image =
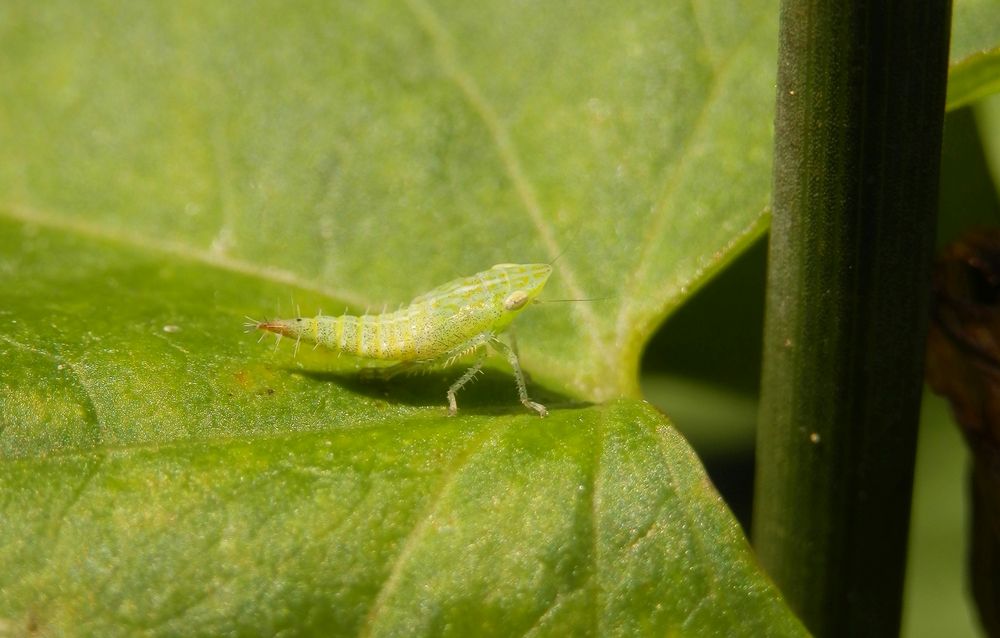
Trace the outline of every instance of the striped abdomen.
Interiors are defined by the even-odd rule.
[[[276,320],[261,323],[256,327],[309,343],[317,343],[325,347],[363,358],[401,361],[435,357],[442,353],[426,340],[428,333],[428,315],[420,306],[412,306],[396,312],[361,316],[348,315]]]
[[[312,342],[362,358],[414,362],[429,361],[446,355],[453,356],[481,342],[476,339],[503,331],[510,323],[542,289],[552,270],[549,264],[499,264],[486,271],[451,281],[416,298],[410,305],[395,312],[373,315],[302,318],[266,321],[256,324],[257,328],[308,342]]]
[[[314,324],[312,339],[324,346],[357,356],[366,358],[388,360],[409,360],[417,356],[422,332],[417,318],[412,313],[400,312],[361,316],[345,315],[337,317],[321,317],[306,320]]]

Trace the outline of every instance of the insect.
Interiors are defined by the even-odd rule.
[[[551,264],[497,264],[487,270],[443,284],[414,299],[407,305],[394,312],[371,315],[318,316],[309,318],[280,319],[251,323],[251,327],[323,346],[365,359],[396,362],[391,366],[367,369],[371,375],[388,378],[403,372],[413,372],[428,368],[447,367],[465,355],[476,353],[474,364],[448,388],[447,395],[450,416],[457,413],[456,393],[479,372],[490,350],[495,350],[504,355],[512,367],[521,404],[543,416],[547,416],[547,408],[529,398],[517,353],[499,336],[511,323],[541,292],[552,272]]]

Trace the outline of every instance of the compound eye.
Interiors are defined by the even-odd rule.
[[[513,310],[517,310],[523,307],[527,302],[529,298],[528,294],[524,291],[518,290],[511,293],[503,302],[504,309],[509,311]]]

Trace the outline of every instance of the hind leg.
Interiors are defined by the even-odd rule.
[[[521,403],[526,407],[537,412],[542,418],[548,414],[547,409],[542,404],[532,401],[527,394],[526,386],[523,373],[520,366],[518,356],[512,348],[498,338],[493,338],[489,344],[496,348],[505,355],[513,370]]]
[[[480,351],[475,363],[454,383],[449,388],[447,392],[447,397],[449,405],[449,416],[455,416],[457,412],[456,392],[460,389],[467,383],[472,380],[481,369],[486,357],[486,351],[484,347]]]

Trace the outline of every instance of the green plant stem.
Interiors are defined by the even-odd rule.
[[[923,362],[929,275],[932,253],[947,62],[950,1],[941,0],[923,3],[803,0],[783,0],[781,16],[774,194],[753,536],[762,562],[810,629],[819,636],[889,636],[898,634]]]

